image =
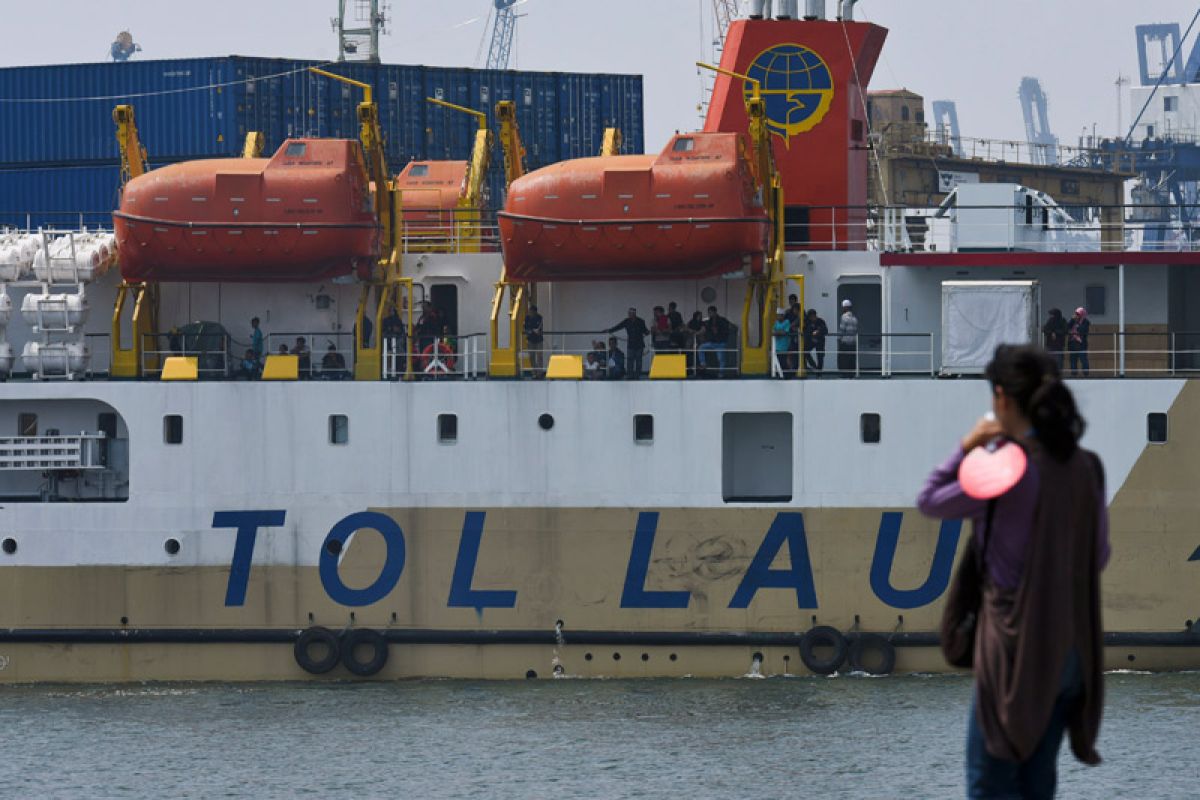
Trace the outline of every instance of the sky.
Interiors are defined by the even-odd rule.
[[[1178,22],[1185,31],[1200,6],[1179,0],[861,0],[855,15],[890,29],[888,42],[870,86],[874,89],[909,88],[927,98],[956,100],[963,136],[1020,141],[1025,135],[1017,91],[1022,76],[1039,77],[1049,99],[1049,123],[1063,144],[1076,144],[1083,129],[1112,136],[1117,126],[1117,79],[1121,74],[1138,82],[1134,25],[1152,22]],[[338,0],[56,0],[52,14],[25,0],[0,0],[8,34],[0,55],[0,66],[104,60],[117,31],[128,29],[143,49],[138,58],[198,57],[229,54],[299,58],[336,58],[336,38],[329,27]],[[711,55],[712,0],[527,0],[520,5],[514,67],[533,70],[636,73],[645,75],[646,146],[656,152],[674,131],[698,128],[701,81],[693,62]],[[387,63],[480,67],[486,55],[486,24],[491,0],[391,0],[392,32],[381,40],[381,59]],[[1123,101],[1125,127],[1132,119],[1127,94]],[[1184,44],[1185,59],[1200,27]]]

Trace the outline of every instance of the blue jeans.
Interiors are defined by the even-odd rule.
[[[1070,350],[1069,357],[1070,369],[1073,375],[1077,375],[1081,367],[1084,376],[1088,376],[1090,369],[1088,354],[1087,350]]]
[[[1034,752],[1026,762],[1017,763],[995,758],[987,752],[982,731],[977,721],[976,708],[977,698],[973,697],[969,715],[966,761],[967,793],[968,798],[1031,799],[1053,798],[1056,790],[1058,754],[1067,723],[1067,715],[1082,693],[1082,675],[1080,661],[1077,653],[1073,648],[1068,654],[1060,681],[1060,691],[1046,731]]]
[[[627,354],[626,374],[624,378],[634,380],[639,378],[643,370],[643,365],[644,349],[638,349],[636,350],[631,348]]]
[[[724,373],[727,363],[727,348],[723,343],[711,342],[704,342],[699,347],[701,363],[707,365],[708,362],[706,354],[709,351],[716,351],[720,370]]]

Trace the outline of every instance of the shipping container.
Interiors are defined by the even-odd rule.
[[[47,212],[85,201],[77,210],[92,211],[112,208],[91,190],[78,190],[114,170],[118,154],[111,114],[113,106],[124,102],[134,105],[139,132],[150,157],[165,162],[238,155],[248,131],[262,131],[268,155],[290,136],[358,138],[357,106],[362,101],[362,90],[307,71],[324,62],[230,56],[226,57],[7,68],[0,70],[0,171],[23,173],[50,166],[68,167],[61,194],[44,188]],[[485,112],[496,131],[494,108],[499,100],[513,100],[527,155],[526,167],[533,170],[563,159],[596,155],[606,126],[619,125],[625,137],[625,152],[641,152],[644,143],[641,76],[496,71],[404,65],[325,64],[329,70],[372,85],[378,107],[389,166],[395,173],[413,159],[466,160],[470,155],[477,123],[473,117],[428,104],[429,96]],[[503,203],[503,159],[497,147],[488,178],[490,205]],[[0,208],[20,211],[22,201],[7,194],[7,185],[0,182]]]
[[[0,225],[35,230],[40,227],[97,227],[112,228],[111,213],[117,206],[120,187],[120,172],[117,163],[69,167],[45,167],[0,170]]]

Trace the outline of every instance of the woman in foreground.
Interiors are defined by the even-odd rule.
[[[1050,798],[1055,794],[1057,758],[1064,731],[1069,731],[1072,752],[1083,763],[1100,763],[1095,747],[1102,711],[1102,638],[1099,574],[1109,557],[1108,529],[1102,467],[1096,455],[1077,446],[1085,425],[1054,361],[1040,347],[1000,346],[985,372],[991,386],[993,411],[966,434],[956,452],[930,475],[917,501],[921,512],[937,518],[971,518],[975,530],[965,557],[982,559],[982,598],[975,628],[973,659],[975,686],[968,728],[966,763],[968,796],[982,798]],[[959,468],[968,453],[1007,440],[1019,445],[1026,455],[1026,468],[1013,485],[991,500],[969,496],[959,479]],[[977,453],[974,459],[985,461],[993,456]]]

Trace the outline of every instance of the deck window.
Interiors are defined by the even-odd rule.
[[[18,415],[18,435],[25,437],[37,436],[38,429],[37,420],[37,415],[32,413],[22,413]]]
[[[409,172],[409,177],[424,177],[428,176],[429,170],[429,166],[426,164],[419,164],[413,166]]]
[[[673,145],[673,152],[692,152],[695,148],[695,140],[692,138],[678,138]]]
[[[288,144],[285,153],[286,156],[292,158],[298,158],[306,156],[307,144],[303,142],[293,142]]]

